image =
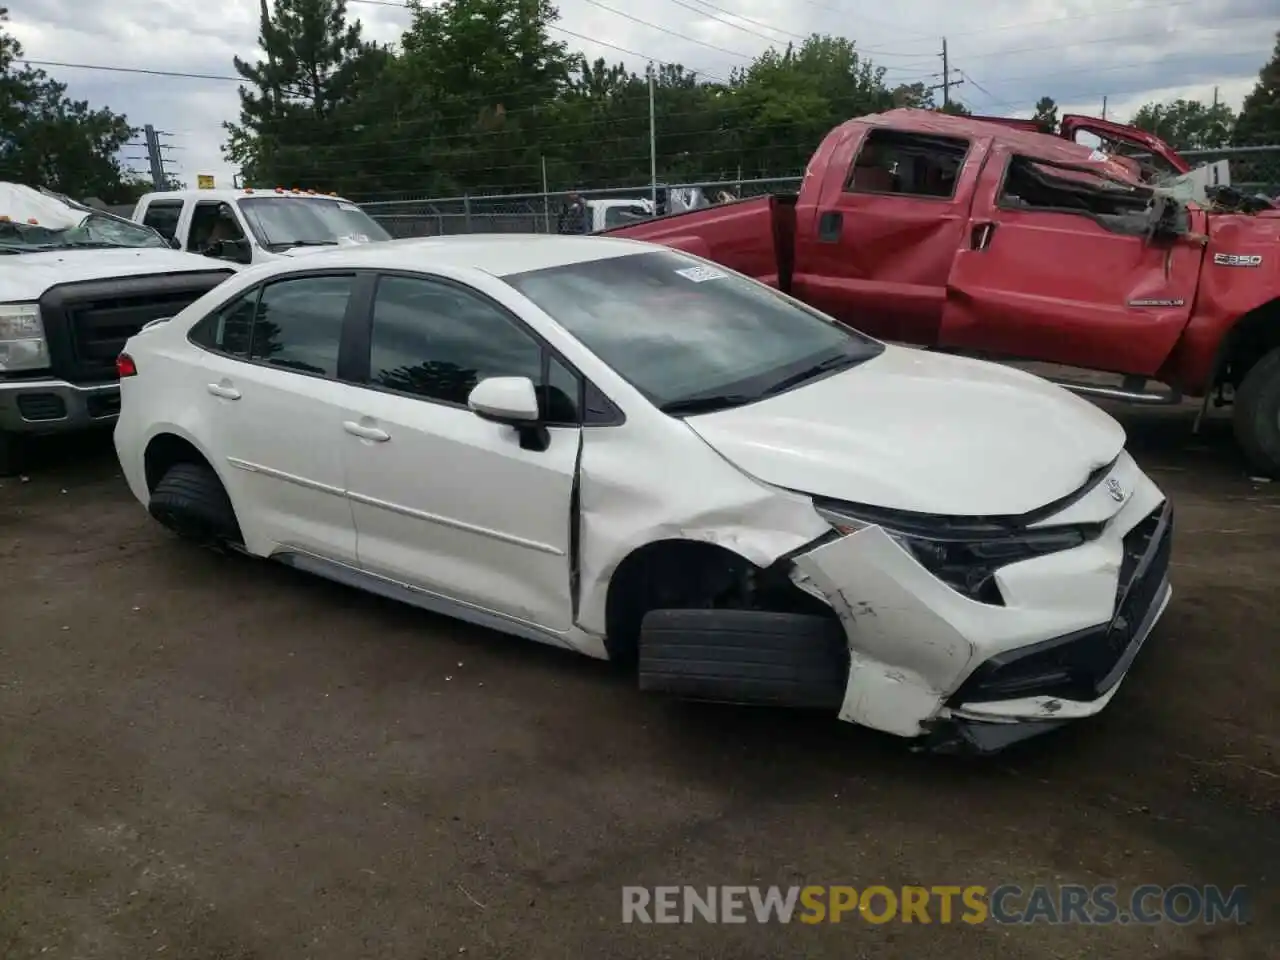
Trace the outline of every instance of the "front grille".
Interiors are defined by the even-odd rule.
[[[115,375],[115,363],[126,342],[151,320],[171,317],[182,310],[202,294],[203,290],[174,292],[163,294],[143,294],[70,304],[66,308],[66,317],[69,325],[73,367],[67,379],[86,381],[109,379]]]
[[[219,269],[199,272],[131,277],[58,285],[46,292],[39,301],[54,374],[75,384],[116,380],[115,360],[127,341],[149,321],[173,316],[231,275],[229,270]]]
[[[16,401],[18,410],[23,419],[30,422],[52,421],[64,419],[67,414],[66,405],[59,395],[48,393],[20,393]]]
[[[995,656],[978,667],[948,702],[954,706],[967,702],[986,702],[1033,696],[1054,696],[1089,702],[1105,693],[1125,671],[1136,635],[1158,598],[1170,565],[1173,523],[1171,506],[1166,504],[1141,522],[1125,538],[1116,608],[1111,623]]]

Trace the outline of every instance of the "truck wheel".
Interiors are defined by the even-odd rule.
[[[230,499],[214,471],[205,464],[181,462],[171,466],[156,486],[150,498],[148,509],[152,517],[183,539],[218,549],[242,543],[241,534]]]
[[[838,710],[843,701],[848,672],[847,640],[839,622],[833,618],[813,615],[725,609],[665,609],[648,612],[642,622],[639,645],[639,683],[642,690],[665,693],[682,698],[748,704]]]
[[[1261,473],[1273,477],[1280,477],[1280,347],[1263,356],[1249,371],[1236,393],[1234,401],[1233,422],[1235,437],[1252,467]]]
[[[16,434],[0,431],[0,477],[10,477],[19,475],[23,467],[25,449],[24,438]]]

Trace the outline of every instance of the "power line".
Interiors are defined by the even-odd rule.
[[[713,50],[750,61],[756,59],[756,56],[735,51],[696,39],[679,32],[652,23],[624,12],[615,9],[597,0],[582,0],[586,3],[649,28],[707,48]]]

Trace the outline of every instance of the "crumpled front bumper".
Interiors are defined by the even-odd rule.
[[[1171,598],[1168,574],[1173,509],[1158,489],[1127,456],[1117,468],[1131,492],[1097,537],[1080,546],[1008,565],[995,574],[1004,605],[985,604],[967,598],[937,579],[882,529],[873,525],[793,557],[792,578],[799,587],[826,600],[841,619],[849,642],[850,668],[840,719],[915,739],[939,749],[961,747],[987,752],[1104,710]],[[1036,526],[1074,521],[1103,507],[1098,499],[1075,505]]]

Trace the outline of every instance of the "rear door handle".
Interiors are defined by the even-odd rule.
[[[971,224],[970,248],[974,251],[985,251],[989,247],[992,236],[997,226],[995,222],[988,221]]]
[[[217,397],[230,400],[237,400],[241,398],[241,393],[235,388],[221,384],[215,383],[207,384],[207,389],[210,394]]]
[[[354,436],[374,442],[384,442],[390,440],[390,434],[378,428],[365,426],[353,421],[344,421],[343,426],[345,431]]]
[[[818,238],[820,242],[833,243],[840,241],[843,220],[842,213],[835,211],[825,211],[820,216],[818,228]]]

